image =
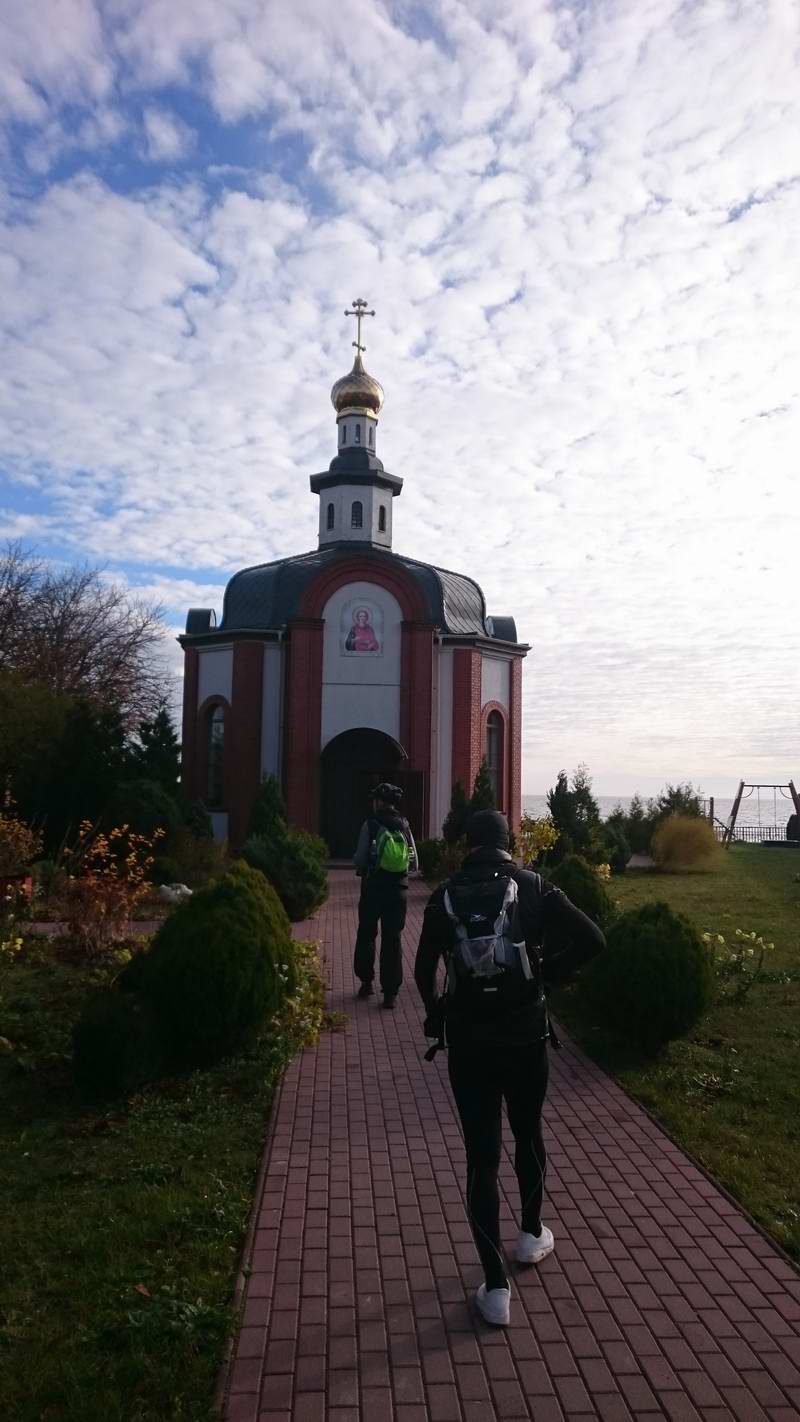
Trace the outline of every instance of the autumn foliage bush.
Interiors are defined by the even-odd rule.
[[[110,944],[130,931],[130,921],[134,908],[149,890],[148,876],[153,862],[152,849],[163,834],[157,829],[151,837],[132,833],[126,825],[115,827],[107,833],[98,832],[91,822],[83,821],[76,845],[64,849],[64,861],[67,877],[61,891],[63,915],[71,942],[87,956],[106,950]]]
[[[692,816],[675,815],[664,819],[655,832],[652,842],[652,855],[658,867],[666,871],[692,868],[711,867],[721,852],[712,827],[707,820]]]

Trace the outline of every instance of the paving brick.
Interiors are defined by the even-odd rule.
[[[241,1329],[229,1374],[225,1422],[524,1422],[791,1422],[800,1417],[800,1283],[795,1272],[617,1086],[570,1046],[554,1057],[546,1121],[549,1148],[548,1215],[558,1238],[555,1255],[513,1281],[513,1325],[507,1334],[487,1328],[476,1314],[473,1298],[480,1271],[465,1214],[463,1144],[442,1061],[431,1067],[421,1062],[420,1009],[412,984],[413,953],[426,891],[412,886],[405,944],[406,982],[393,1015],[354,1001],[350,959],[356,916],[356,884],[351,874],[332,873],[330,900],[313,925],[297,925],[297,933],[324,941],[332,1007],[349,1015],[345,1031],[329,1034],[291,1063],[275,1100],[261,1199],[255,1205],[256,1225]],[[500,1171],[503,1239],[513,1237],[518,1200],[507,1138]]]

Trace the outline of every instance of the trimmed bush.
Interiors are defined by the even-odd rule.
[[[179,808],[182,821],[186,829],[198,840],[213,840],[213,823],[210,815],[202,801],[185,801],[179,801]]]
[[[613,916],[613,903],[599,876],[590,864],[578,855],[568,854],[549,876],[552,882],[563,891],[574,905],[601,926],[605,926]]]
[[[442,877],[442,868],[443,858],[447,848],[447,842],[443,839],[428,838],[417,842],[418,866],[421,877],[427,881],[436,881]]]
[[[256,871],[238,864],[218,881],[179,906],[158,931],[144,963],[143,992],[153,1003],[170,1056],[180,1065],[209,1065],[245,1045],[257,1032],[266,1017],[278,1008],[291,972],[292,952],[289,924],[274,894]]]
[[[250,837],[242,849],[242,857],[246,863],[262,873],[274,887],[290,919],[295,923],[308,918],[325,901],[328,891],[327,870],[314,844],[316,837],[301,831],[287,831],[283,835]]]
[[[713,990],[713,962],[711,952],[689,920],[656,901],[620,915],[608,931],[607,948],[584,971],[581,987],[591,1008],[616,1036],[633,1042],[645,1052],[654,1053],[666,1043],[685,1034],[711,1005]]]
[[[652,853],[658,867],[664,870],[677,870],[702,867],[710,867],[720,854],[720,849],[712,827],[708,821],[695,817],[675,815],[664,820],[655,832],[652,842]]]
[[[74,1069],[79,1087],[88,1094],[99,1096],[127,1094],[158,1078],[163,1066],[163,1053],[156,1019],[151,1004],[138,993],[107,991],[90,998],[73,1032]]]

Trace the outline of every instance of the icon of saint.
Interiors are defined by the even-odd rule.
[[[380,651],[380,646],[371,622],[370,612],[367,608],[361,607],[354,610],[353,621],[345,643],[345,650],[349,652],[366,653],[372,653]]]

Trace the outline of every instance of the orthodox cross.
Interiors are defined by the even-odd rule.
[[[355,316],[357,320],[357,340],[352,343],[356,348],[359,353],[367,348],[361,344],[361,326],[363,318],[366,316],[375,317],[375,310],[367,310],[367,302],[362,299],[354,299],[352,303],[353,309],[344,311],[346,316]]]

